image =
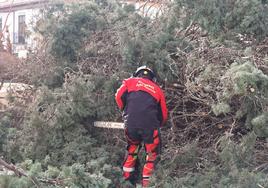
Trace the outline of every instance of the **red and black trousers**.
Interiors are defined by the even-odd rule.
[[[127,141],[127,154],[124,161],[123,166],[123,176],[126,180],[130,180],[132,175],[135,174],[136,166],[137,166],[138,154],[141,148],[143,142],[146,153],[146,158],[145,163],[142,170],[142,183],[143,187],[147,187],[148,186],[150,177],[151,177],[155,167],[156,160],[160,151],[160,133],[159,129],[150,130],[146,130],[137,128],[130,129],[132,128],[125,128],[125,133]]]

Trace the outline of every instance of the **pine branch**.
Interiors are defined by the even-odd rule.
[[[25,172],[21,169],[12,164],[10,164],[5,161],[1,158],[0,159],[0,166],[4,166],[5,168],[14,172],[16,176],[20,177],[23,176],[29,178],[36,187],[40,188],[39,182],[33,177],[31,177]]]
[[[9,170],[14,172],[15,175],[19,177],[23,176],[29,178],[32,182],[37,188],[43,188],[41,187],[39,182],[46,183],[46,184],[59,185],[64,185],[64,181],[66,181],[72,179],[72,178],[61,179],[57,178],[53,179],[43,178],[38,178],[38,180],[35,178],[28,175],[27,174],[26,172],[12,164],[10,164],[5,161],[1,158],[0,159],[0,166],[2,166]]]

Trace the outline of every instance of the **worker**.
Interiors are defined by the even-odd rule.
[[[118,107],[123,111],[123,116],[125,128],[125,133],[127,141],[127,153],[123,165],[123,178],[133,184],[136,184],[134,174],[137,173],[135,168],[137,164],[139,150],[141,149],[141,145],[143,142],[146,153],[146,161],[143,167],[142,174],[142,187],[148,187],[150,178],[152,175],[155,165],[156,160],[160,151],[160,127],[164,125],[167,119],[167,108],[164,94],[156,82],[155,75],[153,71],[146,66],[140,66],[134,73],[132,77],[124,80],[121,86],[117,91],[115,96]]]

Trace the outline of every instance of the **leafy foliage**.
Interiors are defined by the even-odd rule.
[[[162,180],[155,187],[198,187],[203,188],[212,186],[223,187],[258,187],[258,185],[264,186],[267,185],[267,174],[263,173],[255,173],[250,171],[250,164],[253,159],[252,155],[256,138],[256,133],[250,133],[244,137],[239,145],[232,141],[228,135],[221,138],[220,145],[220,151],[217,156],[221,161],[221,163],[217,165],[206,164],[204,169],[201,171],[204,173],[190,173],[181,177],[174,176],[170,173],[175,169],[174,166],[179,165],[181,169],[185,163],[182,159],[187,155],[186,159],[190,159],[189,154],[192,156],[192,147],[185,148],[185,153],[174,157],[170,162],[173,164],[167,169],[164,165],[159,171],[160,174],[165,174],[165,178],[161,178]],[[196,160],[192,161],[186,162],[191,166],[196,164]],[[181,159],[179,160],[172,160],[174,159]],[[169,172],[169,174],[165,173]]]
[[[266,137],[267,139],[268,135],[268,116],[267,112],[264,112],[264,113],[258,116],[253,119],[252,120],[253,129],[257,135],[261,137]]]
[[[90,4],[82,6],[77,5],[72,7],[70,10],[71,14],[64,14],[58,25],[60,28],[55,29],[53,35],[53,40],[51,50],[52,54],[57,57],[63,58],[70,62],[74,62],[77,57],[77,53],[78,49],[82,46],[82,42],[84,38],[89,36],[92,32],[96,31],[103,23],[100,21],[105,19],[98,12],[99,10],[96,4]],[[99,17],[96,16],[99,15]]]
[[[225,36],[238,34],[252,36],[255,38],[260,40],[265,38],[268,34],[267,26],[268,18],[266,13],[268,8],[266,1],[254,0],[227,0],[223,1],[217,0],[206,0],[201,3],[198,0],[192,1],[177,0],[178,6],[181,9],[185,9],[185,13],[188,20],[198,21],[204,29],[211,33],[215,35],[220,34]]]
[[[265,112],[265,106],[267,105],[268,89],[267,91],[268,85],[268,77],[261,71],[248,62],[241,64],[235,63],[231,65],[230,69],[226,71],[226,75],[222,77],[223,90],[218,93],[218,100],[221,101],[214,110],[216,115],[223,113],[230,112],[229,104],[233,101],[231,99],[235,97],[240,97],[239,101],[241,101],[241,106],[237,109],[236,114],[237,118],[241,118],[246,116],[246,126],[252,128],[251,122],[253,118]],[[262,125],[260,125],[261,121],[257,126],[253,127],[255,131],[260,132],[257,127],[261,127],[266,125],[265,119]]]
[[[151,183],[156,187],[264,187],[268,184],[267,169],[258,170],[267,162],[263,137],[267,139],[267,109],[268,81],[265,66],[266,40],[258,46],[246,47],[248,43],[255,44],[267,36],[267,1],[248,0],[244,1],[220,1],[216,0],[194,1],[177,0],[162,16],[154,20],[139,15],[131,5],[123,6],[115,2],[104,0],[86,1],[73,5],[58,5],[45,11],[45,19],[40,19],[38,30],[43,36],[46,43],[37,54],[32,54],[23,65],[22,74],[27,77],[26,82],[34,85],[31,101],[27,101],[27,105],[20,105],[15,96],[10,98],[11,109],[0,115],[0,151],[6,161],[12,162],[27,172],[30,177],[0,176],[0,187],[35,187],[32,177],[45,187],[119,187],[130,186],[121,179],[121,163],[123,159],[123,133],[119,131],[101,131],[93,127],[93,122],[97,120],[117,121],[121,117],[114,100],[114,94],[119,86],[121,80],[129,76],[140,65],[149,65],[156,73],[160,84],[165,91],[170,112],[170,120],[168,124],[173,125],[171,130],[163,131],[163,154]],[[237,40],[237,34],[242,34],[246,38]]]
[[[54,180],[54,181],[58,182],[59,186],[66,187],[87,187],[108,188],[112,181],[104,177],[100,172],[96,172],[93,174],[87,173],[84,165],[78,164],[76,163],[71,166],[63,167],[61,171],[55,167],[48,166],[48,169],[44,171],[40,163],[34,163],[31,161],[26,161],[20,165],[28,170],[30,176],[40,181],[41,182],[39,186],[54,187],[53,181],[49,185],[49,180]],[[20,188],[32,188],[37,186],[31,179],[26,177],[20,178],[13,177],[9,176],[0,177],[1,186],[9,188],[19,187]],[[41,179],[45,177],[48,182]]]

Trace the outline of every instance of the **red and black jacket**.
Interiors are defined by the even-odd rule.
[[[152,81],[145,78],[135,77],[124,80],[122,86],[117,90],[116,97],[116,101],[119,108],[124,111],[124,119],[127,127],[131,128],[154,129],[158,128],[166,123],[167,117],[167,109],[164,94],[158,85]]]

